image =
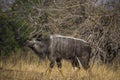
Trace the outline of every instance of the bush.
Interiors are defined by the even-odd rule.
[[[1,54],[6,55],[7,55],[12,51],[16,51],[18,49],[23,47],[24,43],[26,40],[31,30],[31,29],[25,20],[19,20],[14,18],[10,18],[7,14],[3,13],[0,13],[0,48]]]

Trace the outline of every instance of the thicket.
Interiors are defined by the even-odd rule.
[[[1,12],[0,13],[0,55],[10,55],[10,53],[19,49],[22,49],[24,45],[25,40],[26,41],[30,31],[32,30],[27,28],[30,26],[29,25],[25,20],[14,18],[14,16],[9,16],[9,14]]]
[[[97,59],[103,62],[104,63],[108,63],[112,61],[115,57],[119,57],[117,59],[118,62],[120,58],[120,57],[117,56],[120,56],[120,16],[120,4],[119,0],[74,0],[29,0],[16,0],[16,3],[14,3],[13,9],[19,18],[27,23],[31,23],[30,24],[34,30],[34,33],[43,34],[43,36],[47,34],[59,34],[64,35],[71,36],[84,39],[91,43],[92,48],[93,46],[93,51],[94,55],[97,55]],[[24,41],[24,38],[21,38],[22,40],[20,40],[22,44]],[[22,33],[25,31],[20,30],[22,35]]]

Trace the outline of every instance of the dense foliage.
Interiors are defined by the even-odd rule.
[[[12,51],[14,51],[20,48],[23,48],[24,43],[26,40],[30,31],[31,31],[28,27],[30,26],[25,22],[27,21],[23,20],[19,19],[21,20],[13,18],[10,16],[7,15],[9,14],[3,13],[1,11],[0,16],[0,48],[1,54],[8,54]]]

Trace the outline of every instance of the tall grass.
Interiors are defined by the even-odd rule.
[[[49,61],[47,59],[44,61],[39,61],[39,58],[35,55],[32,53],[28,53],[28,54],[23,56],[23,53],[21,54],[14,55],[14,54],[9,57],[0,60],[0,80],[50,80],[48,79],[55,80],[120,80],[120,65],[117,66],[119,66],[118,68],[114,67],[116,65],[112,65],[108,67],[109,66],[103,65],[96,65],[96,64],[92,67],[90,72],[86,71],[81,67],[81,69],[76,71],[74,70],[69,62],[63,60],[62,63],[63,63],[62,68],[61,70],[64,76],[62,76],[58,69],[56,65],[55,66],[52,70],[51,75],[50,73],[48,74],[44,74],[47,72],[45,72],[46,70],[49,66]]]

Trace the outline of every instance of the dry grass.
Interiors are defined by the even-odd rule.
[[[87,72],[83,69],[82,68],[78,71],[74,71],[74,70],[69,62],[63,61],[63,65],[62,69],[61,69],[64,76],[63,77],[59,71],[56,66],[54,68],[51,73],[52,74],[45,74],[45,72],[48,67],[49,62],[47,60],[43,62],[40,62],[38,65],[38,58],[35,56],[32,57],[32,60],[30,64],[29,60],[29,56],[28,55],[25,59],[21,58],[17,57],[19,56],[14,56],[13,58],[13,56],[9,58],[4,60],[0,60],[0,80],[50,80],[48,79],[55,80],[120,80],[120,68],[115,69],[114,65],[108,68],[107,66],[103,65],[97,66],[99,65],[94,65],[92,69],[91,68],[91,72]],[[16,61],[17,63],[15,64],[14,62],[16,57],[17,60]]]

